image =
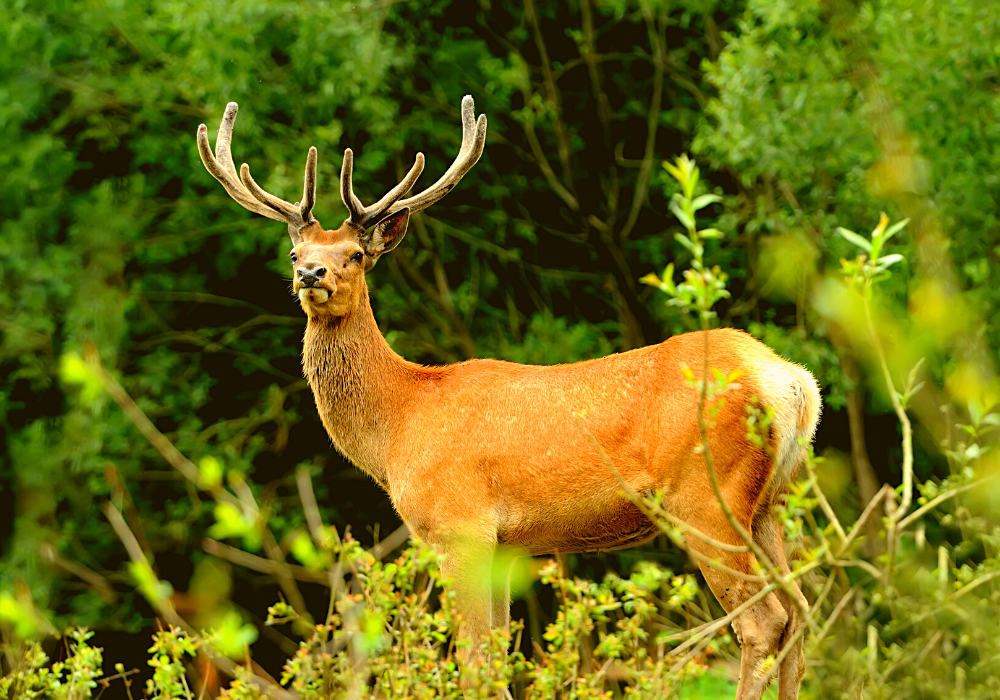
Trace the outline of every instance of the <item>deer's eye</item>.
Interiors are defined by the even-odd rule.
[[[362,263],[364,256],[363,252],[359,251],[351,256],[351,261],[353,262]]]
[[[294,265],[297,262],[298,258],[297,254],[295,252],[291,252],[289,255],[290,259],[291,257],[291,261]]]

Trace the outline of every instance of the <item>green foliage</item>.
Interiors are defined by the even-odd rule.
[[[727,286],[727,275],[717,266],[707,269],[704,263],[705,251],[705,241],[720,238],[722,233],[716,228],[697,229],[695,218],[698,211],[711,204],[722,200],[720,196],[709,194],[695,196],[700,175],[698,167],[686,155],[678,156],[675,165],[664,161],[663,166],[681,186],[681,191],[672,195],[670,209],[686,228],[686,233],[676,233],[674,237],[693,257],[691,268],[683,272],[684,281],[676,286],[672,278],[674,267],[672,263],[665,269],[662,279],[651,273],[639,280],[658,288],[670,296],[669,302],[696,314],[704,327],[717,315],[712,309],[716,303],[730,296]]]
[[[153,646],[148,650],[152,657],[148,663],[154,670],[153,677],[146,683],[146,692],[149,697],[159,700],[173,700],[177,698],[192,699],[192,694],[185,676],[184,660],[196,654],[197,642],[179,630],[172,628],[155,634]]]
[[[460,663],[456,652],[468,642],[455,642],[462,621],[441,573],[439,556],[429,547],[418,542],[387,564],[376,559],[348,536],[332,552],[349,572],[354,585],[336,595],[329,619],[317,625],[286,664],[281,677],[282,684],[305,700],[351,694],[362,697],[491,697],[513,682],[524,690],[525,698],[549,698],[555,693],[568,698],[604,697],[607,692],[668,697],[704,673],[703,665],[693,661],[667,674],[664,653],[671,646],[665,633],[654,639],[652,633],[654,618],[682,620],[690,614],[699,589],[692,576],[676,576],[654,564],[643,561],[627,579],[611,573],[600,583],[562,576],[555,561],[548,562],[538,574],[543,585],[551,587],[556,597],[556,615],[543,634],[544,647],[535,658],[507,652],[511,636],[500,632],[483,645],[492,661],[472,667]],[[46,667],[48,660],[37,645],[27,649],[20,668],[1,682],[0,692],[27,693],[0,697],[34,697],[31,692],[51,691],[42,697],[75,699],[91,698],[100,675],[101,651],[86,645],[90,633],[72,632],[66,662]],[[199,691],[190,687],[184,664],[200,652],[224,651],[225,628],[200,637],[172,627],[154,634],[148,663],[155,673],[146,683],[147,698],[194,698]],[[254,675],[239,669],[223,698],[265,698]],[[289,605],[280,602],[270,608],[267,625],[280,625],[300,619]]]
[[[897,392],[872,307],[893,266],[905,260],[904,255],[887,252],[886,244],[910,222],[906,219],[891,226],[884,212],[868,239],[840,226],[835,232],[862,251],[855,259],[841,259],[841,272],[850,288],[838,292],[839,299],[822,298],[816,307],[849,307],[862,312],[856,320],[863,328],[854,341],[862,340],[883,373],[883,379],[902,430],[902,485],[892,492],[885,486],[880,494],[888,494],[884,532],[886,552],[871,563],[837,561],[851,546],[861,528],[860,522],[847,534],[830,507],[815,475],[811,450],[806,461],[807,483],[794,484],[779,510],[787,536],[803,545],[800,570],[782,575],[755,545],[750,533],[738,527],[719,488],[707,429],[725,399],[720,397],[736,378],[709,367],[708,334],[705,343],[705,373],[700,381],[690,368],[680,368],[688,382],[700,388],[701,396],[698,412],[702,435],[701,448],[718,503],[766,573],[772,588],[788,586],[787,580],[826,563],[825,582],[814,581],[815,598],[811,611],[802,610],[814,620],[822,613],[827,595],[853,566],[875,579],[881,586],[850,584],[821,628],[812,620],[811,649],[819,650],[831,628],[838,626],[856,639],[865,633],[867,649],[853,648],[832,665],[833,674],[818,673],[820,697],[851,697],[868,683],[878,683],[872,697],[895,697],[900,686],[923,692],[930,688],[953,697],[989,697],[997,691],[995,630],[1000,620],[993,613],[995,593],[976,594],[974,590],[1000,576],[1000,552],[982,551],[968,540],[989,539],[989,533],[1000,533],[994,513],[961,509],[965,522],[960,554],[976,562],[953,572],[948,546],[938,546],[937,568],[931,571],[920,552],[924,547],[924,530],[913,548],[903,531],[919,516],[968,489],[993,483],[998,476],[996,463],[980,459],[990,451],[981,445],[1000,423],[991,411],[996,400],[995,381],[968,406],[972,424],[955,425],[972,439],[946,440],[945,444],[957,442],[960,449],[944,449],[953,464],[951,477],[916,484],[921,510],[910,514],[914,486],[912,426],[905,409],[927,382],[919,381],[923,358],[911,368],[904,390]],[[693,253],[692,269],[685,271],[688,291],[672,282],[673,265],[668,266],[664,281],[650,274],[642,280],[658,288],[685,311],[700,316],[702,328],[708,330],[713,305],[725,296],[725,280],[705,271],[692,200],[699,171],[684,156],[668,169],[683,187],[672,208],[689,233],[685,244]],[[682,535],[706,537],[662,509],[659,498],[645,499],[630,494],[673,541],[684,547]],[[754,399],[746,406],[747,440],[764,449],[774,412]],[[838,625],[837,617],[844,604],[853,599],[857,610],[867,605],[866,613]],[[992,612],[979,618],[947,609],[953,604]],[[934,663],[906,673],[915,662],[934,650]],[[829,523],[819,526],[813,512],[821,508]],[[832,558],[830,541],[839,538],[839,553]],[[953,525],[955,516],[943,514],[941,524]],[[937,577],[938,587],[926,586]],[[892,687],[888,696],[879,691]],[[953,573],[954,590],[948,586]]]
[[[49,659],[38,644],[34,644],[24,650],[17,666],[11,673],[0,679],[0,700],[14,700],[18,698],[43,698],[47,700],[84,700],[92,697],[98,685],[97,680],[102,674],[102,649],[91,647],[87,642],[93,634],[83,630],[74,630],[67,633],[66,658],[48,665]]]

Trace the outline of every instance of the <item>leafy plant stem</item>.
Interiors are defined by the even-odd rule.
[[[867,287],[863,296],[865,313],[870,339],[878,359],[893,408],[902,428],[902,448],[903,452],[902,475],[902,492],[900,502],[892,508],[887,517],[887,544],[889,551],[889,563],[887,569],[887,580],[891,580],[897,552],[898,538],[902,529],[899,525],[909,509],[912,501],[913,471],[912,425],[896,391],[883,347],[875,327]]]

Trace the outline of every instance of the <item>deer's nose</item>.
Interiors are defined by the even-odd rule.
[[[315,263],[303,263],[297,270],[298,277],[304,286],[313,286],[326,275],[326,269],[320,265]]]

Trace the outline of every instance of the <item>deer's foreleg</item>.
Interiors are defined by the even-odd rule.
[[[494,556],[492,569],[491,582],[492,611],[491,618],[491,628],[509,631],[510,621],[510,579],[514,558],[500,554]]]
[[[491,569],[496,542],[483,537],[476,537],[472,532],[464,531],[444,538],[438,542],[445,556],[442,568],[445,577],[451,581],[451,587],[455,594],[457,607],[461,617],[459,637],[472,642],[466,657],[466,661],[483,661],[484,657],[481,645],[489,636],[494,609],[492,592]]]

